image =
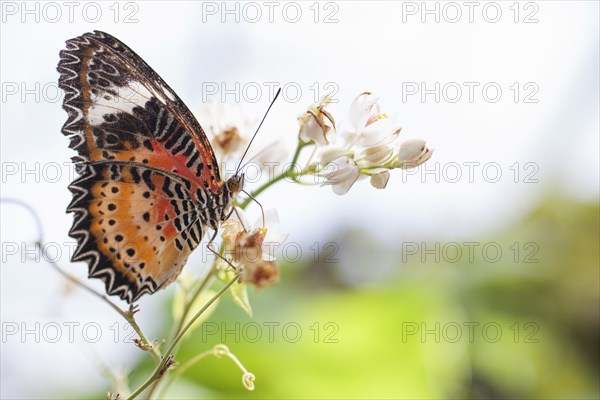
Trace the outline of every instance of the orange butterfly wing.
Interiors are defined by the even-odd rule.
[[[96,31],[67,41],[66,49],[60,52],[59,85],[65,92],[63,107],[69,115],[61,131],[71,140],[70,146],[79,153],[73,160],[81,176],[69,186],[75,196],[67,211],[75,213],[75,221],[69,234],[79,242],[72,261],[86,261],[89,266],[89,276],[103,279],[108,294],[117,295],[131,303],[145,293],[152,293],[170,283],[178,276],[190,253],[200,242],[207,227],[217,228],[231,202],[231,195],[221,180],[215,156],[206,135],[187,107],[172,90],[139,56],[117,39],[105,33]]]

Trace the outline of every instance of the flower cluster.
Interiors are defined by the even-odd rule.
[[[427,161],[432,156],[432,149],[428,148],[424,140],[418,139],[407,140],[399,143],[401,128],[396,124],[395,119],[381,112],[377,97],[368,92],[359,95],[352,103],[348,120],[338,130],[331,114],[325,110],[327,99],[315,106],[299,117],[300,126],[299,139],[306,143],[314,142],[319,148],[317,169],[325,180],[322,185],[330,185],[335,193],[341,195],[346,194],[360,177],[370,177],[371,185],[379,189],[385,188],[390,178],[390,170],[397,168],[413,168]]]

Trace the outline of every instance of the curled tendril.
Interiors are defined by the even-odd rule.
[[[254,380],[255,382],[255,375],[247,370],[244,366],[239,360],[229,349],[225,344],[217,344],[212,348],[212,353],[215,357],[219,358],[223,356],[226,356],[232,360],[238,367],[243,373],[242,380],[242,384],[247,390],[252,391],[255,389]]]
[[[242,382],[244,386],[247,390],[252,391],[255,389],[254,383],[255,379],[255,375],[252,373],[247,371],[243,374],[242,378]]]
[[[223,356],[230,356],[231,354],[230,350],[229,349],[226,345],[222,344],[219,344],[214,346],[213,350],[213,354],[217,357],[219,358]]]

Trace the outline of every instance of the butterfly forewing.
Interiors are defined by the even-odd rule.
[[[79,241],[72,260],[89,262],[89,277],[97,277],[105,282],[108,293],[118,295],[129,302],[165,286],[176,278],[192,250],[200,243],[206,225],[214,227],[220,219],[229,199],[225,196],[215,157],[206,135],[187,107],[158,75],[138,56],[124,44],[108,34],[96,31],[67,41],[66,49],[60,52],[59,85],[65,92],[63,107],[69,115],[62,131],[71,141],[70,145],[79,155],[73,159],[81,176],[70,185],[74,198],[68,210],[76,215],[70,235]]]
[[[209,187],[213,192],[217,191],[221,182],[212,148],[204,132],[187,107],[172,90],[145,62],[123,43],[108,34],[96,31],[67,41],[67,48],[61,51],[58,69],[60,73],[59,85],[66,92],[63,107],[70,115],[63,128],[63,133],[71,138],[71,145],[79,154],[77,161],[91,161],[112,159],[145,162],[157,167],[178,173],[196,184]]]

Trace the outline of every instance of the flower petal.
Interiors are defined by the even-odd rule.
[[[300,124],[299,137],[302,141],[307,142],[313,141],[319,145],[323,146],[329,143],[328,135],[335,130],[335,123],[332,116],[323,109],[324,104],[317,106],[313,106],[304,114],[298,117]]]
[[[326,166],[333,161],[341,157],[346,156],[352,156],[352,154],[349,154],[348,150],[338,147],[326,147],[320,154],[320,159],[319,163],[323,166]]]
[[[355,131],[361,131],[366,126],[367,122],[372,115],[379,114],[378,98],[373,95],[369,92],[364,92],[357,97],[350,106],[350,111],[349,120]]]
[[[222,222],[220,226],[222,230],[221,236],[223,240],[223,243],[225,246],[226,251],[231,252],[235,248],[235,244],[239,233],[243,231],[243,227],[241,222],[239,220],[231,218],[223,222]]]
[[[325,170],[331,170],[323,176],[327,179],[322,185],[331,185],[334,192],[339,195],[346,194],[356,181],[360,175],[359,169],[356,163],[348,157],[341,157],[328,164],[325,168]]]
[[[251,162],[258,164],[262,170],[267,170],[267,163],[273,163],[277,162],[282,163],[285,161],[287,151],[280,140],[275,140],[264,147],[248,159],[250,163]]]
[[[368,147],[392,141],[398,137],[394,134],[399,132],[400,128],[394,118],[388,117],[379,119],[364,128],[360,134],[359,144],[364,147]]]
[[[386,144],[382,144],[376,146],[370,147],[365,149],[361,154],[364,159],[366,166],[376,166],[381,164],[387,160],[393,154],[393,149],[390,145]]]
[[[372,186],[378,189],[384,189],[387,185],[388,182],[390,178],[390,174],[387,170],[383,172],[379,173],[371,176],[370,182]]]
[[[267,209],[264,214],[264,223],[267,228],[267,232],[263,242],[263,251],[267,250],[267,255],[271,256],[273,251],[284,243],[288,236],[288,234],[282,233],[280,231],[280,220],[276,209]],[[263,221],[262,214],[256,221],[254,226],[262,226]]]
[[[198,120],[203,122],[203,127],[207,133],[219,161],[225,161],[234,159],[238,159],[245,148],[245,145],[248,141],[248,136],[255,121],[247,117],[241,107],[219,102],[208,102],[198,109],[196,115]]]

